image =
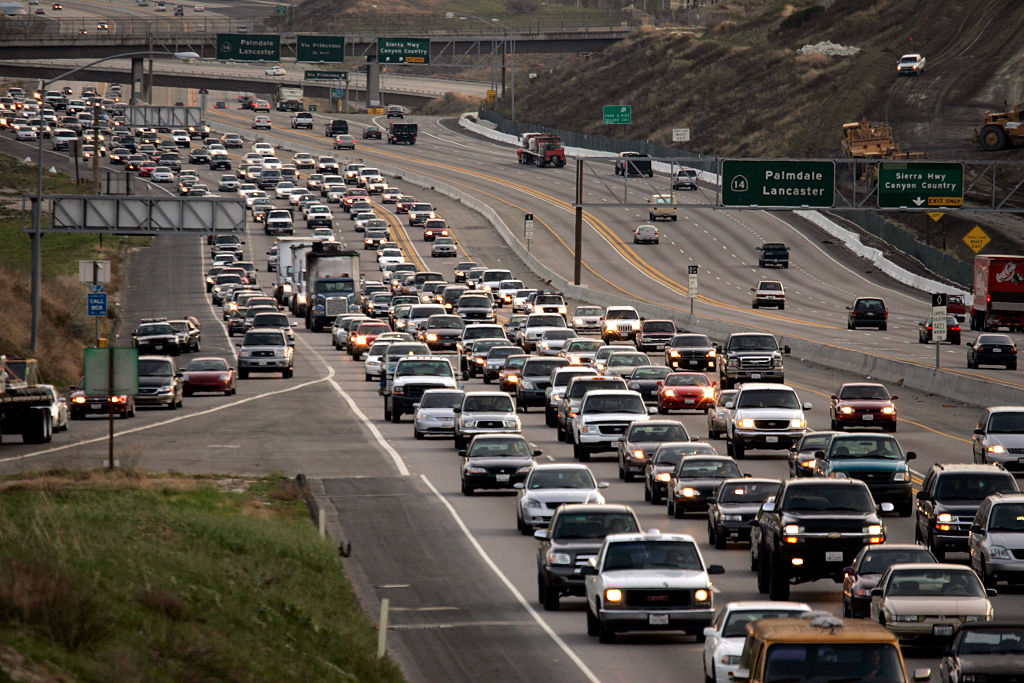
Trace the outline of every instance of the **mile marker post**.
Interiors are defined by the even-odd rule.
[[[948,299],[948,295],[944,293],[934,293],[932,296],[932,313],[931,317],[932,335],[932,340],[935,344],[936,354],[935,368],[940,369],[940,344],[947,339],[947,331],[946,320]]]
[[[687,295],[689,299],[690,307],[690,316],[692,317],[694,313],[694,301],[698,295],[698,279],[699,265],[690,265],[688,268],[688,291]]]

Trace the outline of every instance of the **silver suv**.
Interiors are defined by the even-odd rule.
[[[471,438],[477,434],[488,433],[521,433],[522,429],[521,421],[515,413],[515,406],[510,396],[505,392],[475,392],[466,394],[460,407],[455,410],[454,440],[456,449],[464,449]]]
[[[240,379],[247,379],[250,373],[271,373],[280,372],[285,379],[292,377],[294,364],[294,348],[289,343],[285,331],[277,328],[254,328],[247,331],[242,341],[238,343],[240,349],[238,359],[238,375]]]
[[[972,447],[973,451],[973,462],[980,464],[1000,463],[1009,471],[1024,472],[1024,406],[998,406],[986,408],[983,412],[974,431]]]

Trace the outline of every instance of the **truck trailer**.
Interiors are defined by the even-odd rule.
[[[348,312],[349,303],[359,303],[359,280],[360,276],[358,251],[344,250],[339,243],[315,241],[306,255],[305,272],[305,319],[306,327],[314,332],[320,332],[333,321],[337,315]]]
[[[26,444],[48,443],[52,437],[53,422],[50,407],[52,400],[51,394],[44,388],[37,386],[37,367],[35,359],[19,360],[9,360],[4,356],[0,356],[0,434],[20,434]]]
[[[989,331],[1006,326],[1012,332],[1024,331],[1024,256],[1010,255],[977,255],[974,261],[974,286],[973,297],[970,309],[970,329],[975,330]]]

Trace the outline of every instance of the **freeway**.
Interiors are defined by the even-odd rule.
[[[700,645],[674,635],[625,635],[612,647],[586,637],[581,600],[567,599],[559,612],[540,612],[535,602],[534,542],[515,531],[513,497],[502,493],[465,498],[459,491],[457,459],[449,441],[414,442],[409,424],[384,423],[374,385],[363,381],[362,367],[331,348],[327,337],[298,330],[296,375],[292,379],[260,378],[241,383],[237,397],[188,399],[182,413],[141,412],[134,422],[118,423],[122,459],[149,469],[241,473],[277,470],[314,476],[324,501],[338,514],[332,526],[354,549],[346,564],[369,605],[386,596],[396,608],[391,645],[412,680],[552,680],[693,680],[699,675]],[[862,279],[855,261],[837,249],[793,240],[793,230],[759,213],[696,213],[665,229],[661,247],[632,248],[625,242],[639,217],[611,208],[594,212],[585,249],[587,284],[680,306],[679,291],[670,288],[689,258],[699,259],[723,279],[702,283],[709,299],[698,304],[740,323],[886,351],[885,339],[914,322],[911,312],[924,310],[923,298],[902,288],[892,295],[890,282]],[[510,225],[517,225],[524,211],[534,212],[542,226],[531,246],[551,266],[570,273],[568,203],[572,179],[551,169],[517,168],[508,149],[474,140],[428,119],[419,119],[423,132],[415,148],[393,148],[375,142],[361,143],[354,157],[439,178],[488,200]],[[232,347],[209,307],[200,282],[206,251],[194,238],[160,236],[155,247],[132,254],[124,319],[160,314],[202,313],[205,351],[231,357]],[[969,461],[968,437],[978,408],[897,389],[901,414],[900,442],[921,456],[914,466],[920,473],[935,463]],[[634,505],[644,526],[694,534],[708,562],[725,564],[728,573],[716,581],[717,601],[758,598],[743,546],[717,551],[706,544],[705,522],[696,514],[680,521],[643,502],[640,484],[619,483],[613,461],[598,456],[591,467],[599,479],[612,481],[607,500]],[[747,312],[744,289],[757,272],[747,261],[750,246],[779,233],[794,244],[794,267],[782,273],[791,292],[805,290],[823,298],[793,311],[795,320]],[[45,448],[6,443],[0,457],[4,472],[60,464],[92,466],[102,459],[104,422],[77,423]],[[453,226],[464,252],[491,265],[508,264],[518,274],[527,275],[488,225],[463,207],[398,179],[396,184],[437,205]],[[840,298],[812,275],[844,292],[863,286],[907,307],[887,333],[845,331],[837,322]],[[802,358],[789,359],[787,379],[814,408],[808,416],[811,429],[828,427],[827,395],[841,382],[854,379]],[[556,441],[539,413],[522,414],[526,435],[544,451],[540,461],[571,462],[571,447]],[[825,581],[794,587],[793,598],[839,613],[839,587]],[[755,452],[742,465],[752,475],[784,476],[785,463],[777,453]],[[326,150],[325,137],[277,129],[262,137],[286,140],[298,151]],[[420,264],[433,264],[423,242],[392,220],[406,254]],[[1024,607],[1021,591],[1001,589],[995,614],[1009,616]],[[259,265],[272,240],[250,225],[246,251]],[[248,134],[247,120],[231,111],[210,115],[219,130],[233,125]],[[891,540],[912,540],[911,520],[888,517]],[[706,435],[703,414],[678,416],[691,434]],[[914,653],[913,665],[936,667],[935,653]],[[347,241],[354,236],[343,218],[335,230]],[[825,257],[841,263],[826,274]],[[374,271],[364,258],[364,276]],[[485,388],[474,380],[469,390]]]

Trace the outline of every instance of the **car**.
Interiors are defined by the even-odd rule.
[[[986,589],[977,576],[970,568],[959,565],[929,562],[898,564],[888,567],[871,593],[870,618],[887,627],[903,642],[919,645],[944,645],[950,643],[962,623],[992,621],[993,609],[988,598],[997,594],[994,589]]]
[[[891,396],[883,384],[852,382],[843,384],[837,393],[830,396],[831,431],[841,431],[853,426],[858,427],[879,427],[886,431],[893,432],[897,431],[897,411],[893,401],[897,400],[899,396]]]
[[[987,497],[981,504],[972,523],[968,539],[968,549],[970,556],[970,564],[987,588],[994,588],[1000,580],[1017,586],[1024,581],[1024,494],[997,494]]]
[[[756,309],[767,307],[773,307],[784,311],[786,300],[785,290],[782,283],[778,281],[762,280],[756,286],[750,290],[753,294],[751,308]]]
[[[227,133],[221,138],[221,142],[225,148],[229,149],[234,148],[242,148],[244,144],[242,137],[238,134],[232,133]]]
[[[463,459],[460,476],[462,493],[467,496],[472,496],[479,489],[513,489],[516,483],[522,483],[534,465],[534,459],[542,454],[541,450],[533,448],[520,434],[478,434],[472,438],[466,449],[460,449],[459,454]]]
[[[556,509],[561,505],[578,503],[585,504],[604,504],[605,500],[600,490],[608,487],[608,482],[598,482],[585,464],[537,464],[531,468],[524,482],[513,485],[520,492],[516,504],[516,526],[522,535],[533,535],[535,527],[548,527]]]
[[[904,544],[887,543],[865,545],[858,553],[850,566],[844,569],[843,588],[843,617],[869,618],[872,593],[883,573],[893,565],[909,563],[937,563],[936,559],[928,549],[918,544]]]
[[[255,112],[270,112],[271,108],[270,104],[267,100],[263,99],[257,99],[252,102],[251,109]]]
[[[333,149],[350,149],[354,150],[356,146],[355,138],[351,135],[346,134],[343,134],[335,136],[333,144]]]
[[[457,257],[457,244],[454,238],[450,237],[436,237],[431,247],[431,257]]]
[[[135,397],[135,404],[139,406],[167,406],[171,411],[182,406],[183,388],[182,374],[177,369],[173,360],[167,356],[150,356],[140,355],[138,359],[138,391]]]
[[[670,475],[666,490],[666,514],[676,519],[682,519],[687,512],[697,511],[705,514],[714,497],[717,490],[724,480],[744,477],[735,461],[730,457],[722,455],[690,455],[682,457]]]
[[[654,455],[660,445],[669,442],[686,442],[690,438],[684,426],[679,422],[668,420],[651,420],[631,424],[620,438],[617,449],[618,471],[619,479],[631,483],[636,475],[644,474],[647,463]]]
[[[465,394],[462,390],[454,389],[431,389],[424,392],[415,409],[413,421],[413,433],[415,438],[419,440],[431,435],[453,436],[456,416],[455,409],[462,405]]]
[[[959,345],[961,342],[961,330],[960,325],[954,315],[946,315],[946,341],[953,345]],[[918,323],[918,342],[923,344],[932,342],[932,320],[930,317]]]
[[[99,21],[96,26],[97,30],[104,31],[109,31],[109,26],[108,22],[103,21]]]
[[[132,345],[137,348],[140,354],[159,352],[163,354],[179,354],[184,350],[179,343],[179,339],[177,333],[167,320],[163,318],[154,318],[152,319],[144,319],[131,335]]]
[[[668,374],[658,388],[656,400],[659,414],[667,414],[672,410],[688,410],[703,411],[706,415],[715,404],[714,394],[717,384],[710,381],[704,373],[679,372]]]
[[[945,652],[939,667],[942,683],[961,683],[969,681],[989,681],[1012,680],[1017,677],[1024,663],[1022,648],[1024,641],[1024,623],[1017,619],[985,622],[962,623],[952,643]]]
[[[653,172],[652,163],[649,155],[633,151],[626,151],[618,154],[618,158],[615,162],[615,166],[614,170],[616,175],[629,176],[639,175],[644,176],[653,177]]]
[[[50,414],[51,422],[51,432],[55,433],[68,430],[69,418],[69,406],[68,399],[59,395],[57,388],[54,385],[44,384],[35,385],[46,394],[48,401],[47,407]]]
[[[967,368],[976,369],[983,365],[1002,365],[1008,370],[1017,370],[1017,349],[1014,341],[1008,335],[1000,334],[981,334],[972,342],[967,342]]]
[[[434,388],[458,388],[454,370],[450,360],[442,356],[416,355],[397,355],[405,347],[411,352],[427,354],[429,350],[421,342],[412,347],[396,343],[389,348],[383,364],[385,377],[382,391],[384,398],[384,419],[398,424],[402,414],[415,412],[414,406],[424,391]]]
[[[497,381],[500,390],[513,393],[520,379],[520,373],[525,363],[531,356],[523,354],[515,354],[506,358],[504,364],[499,372]]]
[[[855,329],[866,326],[875,327],[884,332],[887,328],[888,310],[883,299],[875,297],[857,297],[847,309],[847,329]]]
[[[628,388],[641,394],[646,404],[655,404],[657,400],[657,394],[665,378],[671,373],[671,369],[665,366],[647,365],[637,367],[627,374],[621,375],[628,381]]]
[[[628,376],[634,372],[636,368],[651,365],[651,361],[647,355],[643,353],[634,351],[623,351],[619,350],[609,355],[606,360],[603,366],[602,372],[609,375]]]
[[[812,409],[812,403],[801,403],[794,389],[786,385],[764,384],[751,382],[741,385],[734,404],[734,412],[726,432],[727,452],[738,459],[743,458],[747,448],[786,449],[806,433],[805,412]]]
[[[620,340],[634,341],[641,324],[640,316],[635,308],[631,306],[609,306],[605,310],[601,320],[601,330],[602,340],[607,344]]]
[[[316,160],[310,153],[300,152],[293,155],[292,162],[298,169],[307,168],[316,168]]]
[[[199,392],[220,392],[226,395],[234,395],[236,388],[236,371],[221,357],[198,357],[190,360],[183,372],[183,396],[190,396]]]
[[[83,377],[76,385],[70,395],[68,403],[69,420],[83,420],[89,415],[100,415],[104,417],[111,415],[117,415],[124,419],[135,417],[135,397],[130,394],[120,394],[109,396],[104,392],[99,395],[90,395],[85,392],[85,378]]]
[[[280,372],[285,379],[292,377],[294,365],[294,348],[288,343],[287,336],[282,330],[271,328],[252,328],[247,331],[242,341],[237,343],[239,347],[238,360],[238,378],[247,379],[251,373],[273,373]]]
[[[918,76],[925,71],[926,58],[920,54],[915,53],[911,53],[900,56],[897,65],[897,75],[902,76],[906,75],[913,76]]]
[[[973,431],[972,446],[973,462],[981,464],[996,463],[1015,473],[1024,471],[1024,462],[1021,462],[1021,455],[1024,451],[1024,406],[995,406],[984,409]]]
[[[672,472],[683,457],[690,455],[716,455],[714,447],[707,443],[691,441],[683,442],[665,442],[658,445],[652,456],[647,457],[644,469],[644,499],[654,505],[663,504]]]
[[[917,457],[913,451],[904,452],[895,435],[863,434],[836,434],[825,449],[815,452],[814,476],[829,478],[857,478],[866,482],[876,502],[891,502],[901,517],[909,517],[913,509],[910,461]]]
[[[816,457],[818,452],[827,450],[832,438],[842,432],[828,431],[807,432],[791,446],[787,457],[789,474],[790,478],[811,477],[815,475]]]
[[[699,178],[698,172],[694,169],[688,168],[681,168],[674,172],[672,178],[672,190],[698,190],[697,182]]]
[[[649,412],[638,392],[626,390],[603,390],[593,389],[584,394],[576,417],[572,420],[570,432],[574,458],[582,462],[588,462],[592,454],[601,451],[617,451],[619,438],[634,421],[645,422],[650,421]],[[583,377],[583,381],[594,381]],[[567,393],[571,396],[571,388]]]
[[[199,322],[195,317],[188,316],[186,317],[167,321],[176,332],[178,339],[178,346],[181,351],[187,351],[198,352],[200,349],[201,337],[201,326]]]
[[[546,398],[546,391],[551,385],[551,373],[558,368],[568,366],[566,359],[559,358],[541,357],[531,356],[518,373],[519,378],[515,388],[517,405],[520,410],[525,413],[533,406],[543,406]]]
[[[368,126],[363,130],[362,137],[364,139],[375,139],[380,140],[382,139],[383,131],[382,129],[376,126]]]
[[[668,342],[664,350],[665,364],[675,370],[714,371],[717,366],[717,350],[706,335],[690,333],[675,334]]]
[[[705,683],[729,683],[733,678],[733,673],[739,668],[741,656],[746,640],[748,624],[764,619],[776,619],[801,617],[811,613],[811,607],[804,603],[782,601],[778,602],[760,601],[739,601],[728,603],[716,616],[713,624],[704,630],[703,664]]]
[[[256,129],[263,129],[270,130],[272,127],[272,123],[270,117],[266,115],[258,115],[253,117],[251,125],[251,128]]]
[[[220,110],[227,109],[227,103],[223,101],[217,101],[214,105],[214,109]]]
[[[209,164],[210,162],[211,154],[208,149],[199,147],[190,150],[188,157],[189,163],[194,165],[205,164]]]
[[[636,227],[633,236],[633,244],[660,244],[659,231],[654,225],[643,224]]]
[[[603,342],[597,339],[576,338],[567,340],[565,344],[558,355],[563,358],[567,359],[571,365],[588,365],[590,361],[596,353],[601,347],[605,346]]]
[[[727,404],[733,403],[738,392],[733,389],[724,389],[719,388],[715,394],[713,404],[708,408],[707,415],[708,433],[710,439],[721,439],[726,432],[728,423],[732,418],[732,408],[727,407]]]
[[[170,168],[162,166],[158,166],[151,171],[150,177],[153,182],[164,183],[169,183],[174,181],[174,175]]]
[[[728,542],[749,542],[752,522],[763,504],[775,496],[781,483],[778,479],[757,479],[746,477],[722,481],[708,507],[708,542],[717,549],[726,549]]]
[[[250,154],[254,155],[256,163],[261,163],[263,158],[275,156],[275,150],[273,146],[265,142],[257,142],[252,145],[252,150]],[[249,159],[249,154],[245,156]]]
[[[404,119],[404,109],[399,105],[389,105],[386,110],[386,117],[390,119],[391,118],[395,118]]]

